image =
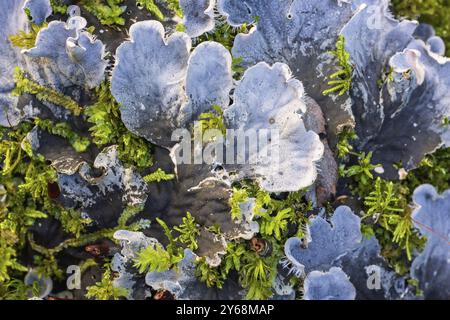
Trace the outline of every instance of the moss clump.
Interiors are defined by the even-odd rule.
[[[68,6],[63,4],[62,4],[60,0],[50,0],[50,5],[51,3],[52,10],[54,14],[66,14]]]
[[[350,89],[353,72],[353,68],[350,62],[350,55],[345,49],[345,38],[341,35],[338,39],[336,43],[336,49],[330,52],[337,60],[338,67],[338,71],[334,73],[329,76],[330,82],[329,80],[328,85],[333,87],[328,89],[323,92],[323,95],[328,95],[332,93],[337,93],[340,95],[347,93]]]
[[[110,265],[105,263],[104,269],[104,273],[103,273],[101,281],[96,283],[92,286],[86,288],[87,291],[86,296],[89,300],[93,298],[97,300],[118,300],[123,297],[126,297],[128,293],[127,289],[120,287],[115,287],[113,283],[113,278]]]
[[[27,93],[28,94],[35,95],[37,99],[43,102],[47,102],[63,107],[68,110],[76,116],[80,115],[83,109],[73,100],[69,97],[53,89],[43,86],[32,80],[25,74],[26,73],[17,66],[14,71],[14,78],[16,85],[15,89],[13,90],[12,95],[16,96],[20,96]]]
[[[111,94],[109,83],[103,82],[96,90],[97,102],[85,109],[85,113],[88,121],[94,125],[89,129],[94,143],[98,146],[102,146],[114,144],[118,145],[119,158],[124,164],[129,166],[133,165],[139,168],[146,168],[152,165],[152,158],[150,146],[143,138],[138,137],[127,130],[120,118],[120,110],[119,105]]]
[[[379,177],[375,177],[374,170],[380,165],[372,165],[371,153],[355,152],[349,141],[357,139],[356,135],[350,130],[342,133],[338,144],[341,157],[340,174],[345,180],[347,187],[351,192],[354,198],[359,199],[365,214],[362,218],[362,233],[368,237],[375,235],[380,243],[382,250],[382,254],[396,271],[400,274],[405,274],[409,271],[413,251],[422,249],[425,241],[413,226],[411,203],[412,199],[412,194],[415,188],[429,180],[431,171],[424,171],[423,167],[413,170],[404,181],[388,181]],[[443,166],[448,165],[447,162],[435,163],[440,173]],[[421,175],[420,179],[416,179],[416,174]]]
[[[82,0],[81,2],[83,6],[86,10],[92,14],[97,17],[101,24],[110,26],[111,25],[118,25],[122,26],[125,25],[125,20],[122,16],[126,9],[126,7],[121,5],[124,0]]]
[[[226,136],[226,127],[224,122],[223,113],[221,107],[217,105],[212,105],[212,111],[210,112],[201,113],[199,116],[199,119],[197,123],[199,131],[200,130],[203,136],[207,130],[218,130],[222,136]],[[210,137],[211,140],[216,139],[215,135],[214,137]]]
[[[30,49],[34,47],[35,46],[36,38],[40,30],[47,27],[49,25],[46,23],[40,26],[36,24],[32,23],[31,23],[29,32],[21,31],[14,35],[9,36],[9,39],[13,45],[19,48],[24,49]]]
[[[246,299],[255,299],[260,300],[270,298],[273,294],[272,288],[273,282],[278,273],[278,264],[284,253],[284,244],[290,236],[303,236],[303,230],[308,221],[305,214],[312,209],[312,205],[305,198],[305,192],[301,191],[289,193],[282,199],[276,199],[253,183],[249,182],[244,182],[234,187],[230,203],[232,216],[236,218],[241,217],[239,204],[244,202],[250,197],[255,199],[254,212],[255,220],[260,224],[260,233],[249,241],[235,240],[228,243],[227,252],[223,258],[221,265],[215,268],[209,267],[203,259],[198,260],[196,276],[208,286],[214,286],[221,288],[230,271],[238,272],[240,284],[246,289]]]
[[[143,177],[144,181],[148,183],[166,181],[172,180],[176,177],[175,176],[174,174],[169,174],[163,171],[162,169],[158,168],[156,171]]]

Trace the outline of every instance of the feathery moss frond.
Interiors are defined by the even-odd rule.
[[[174,227],[174,230],[178,231],[180,234],[177,239],[183,244],[187,245],[188,248],[195,251],[198,247],[197,238],[200,234],[199,226],[196,223],[194,218],[188,211],[186,217],[183,217],[181,225]]]
[[[30,49],[34,47],[35,46],[36,38],[40,30],[47,27],[49,25],[46,23],[40,26],[36,24],[32,23],[30,25],[30,32],[20,31],[17,34],[9,36],[9,39],[14,46],[23,49]]]
[[[94,104],[86,108],[85,113],[88,117],[88,122],[93,124],[89,130],[95,144],[101,146],[112,144],[118,144],[119,159],[127,166],[136,166],[139,168],[145,168],[152,165],[152,157],[149,145],[144,139],[137,136],[128,131],[121,120],[119,105],[110,92],[110,86],[108,82],[103,82],[96,90],[97,100]]]
[[[158,168],[156,171],[143,177],[144,181],[148,183],[166,181],[172,180],[176,177],[175,176],[174,174],[169,174],[163,171],[162,169]]]
[[[56,123],[50,120],[46,119],[45,120],[37,118],[34,123],[40,128],[50,133],[61,137],[67,139],[74,149],[78,152],[85,152],[89,146],[90,142],[88,138],[80,136],[72,130],[69,124],[64,122]]]
[[[89,286],[85,289],[87,290],[86,297],[90,299],[95,298],[93,299],[100,300],[117,300],[122,297],[126,297],[128,294],[128,290],[124,288],[114,286],[112,277],[113,278],[109,264],[106,264],[105,269],[100,282],[95,283],[95,285]]]
[[[231,215],[232,219],[237,220],[241,219],[242,215],[240,205],[246,201],[247,201],[248,197],[249,197],[248,193],[246,189],[243,189],[233,188],[233,192],[232,195],[229,200],[229,204],[231,208]]]
[[[350,62],[350,57],[349,53],[345,49],[345,38],[341,35],[338,39],[336,43],[336,49],[330,53],[336,57],[339,69],[338,71],[334,73],[329,76],[330,81],[327,84],[333,87],[324,91],[322,95],[328,95],[332,93],[338,92],[339,95],[343,95],[350,90],[353,72],[353,68]]]
[[[126,8],[125,6],[121,6],[123,0],[82,0],[82,4],[85,9],[92,14],[97,17],[101,24],[109,26],[114,25],[119,25],[121,26],[125,25],[125,19],[121,15],[125,12]]]
[[[77,116],[81,114],[82,109],[74,100],[67,96],[53,89],[42,86],[36,82],[28,78],[24,72],[17,66],[14,71],[14,78],[16,86],[12,93],[15,96],[20,96],[26,93],[30,94],[35,95],[37,99],[43,102],[48,102],[65,108]]]
[[[219,130],[223,137],[226,133],[226,127],[224,122],[223,113],[221,107],[217,105],[212,105],[212,112],[201,113],[199,117],[197,124],[203,135],[207,130],[214,130],[212,129]],[[209,138],[213,139],[216,137],[211,137]]]
[[[134,265],[140,273],[149,272],[162,272],[171,269],[175,263],[179,261],[178,259],[173,259],[169,252],[164,249],[159,243],[154,246],[149,246],[138,253]]]
[[[166,17],[164,15],[159,8],[155,3],[154,0],[137,0],[136,3],[139,7],[144,8],[157,18],[157,19],[162,20]]]

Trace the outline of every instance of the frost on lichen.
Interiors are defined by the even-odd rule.
[[[349,280],[347,275],[339,268],[333,267],[328,272],[314,271],[308,274],[304,282],[304,300],[354,300],[356,295],[356,290]]]
[[[309,186],[315,181],[317,174],[315,164],[322,157],[323,151],[323,145],[315,132],[306,130],[301,116],[306,112],[306,106],[303,100],[303,87],[300,81],[293,79],[289,69],[286,64],[276,63],[272,67],[264,63],[260,63],[247,70],[235,90],[233,98],[233,105],[226,109],[224,115],[229,128],[239,130],[243,132],[258,132],[262,129],[268,130],[270,144],[265,146],[260,140],[259,154],[251,154],[251,147],[245,157],[249,163],[239,167],[239,175],[254,178],[258,181],[262,188],[270,192],[296,191]],[[276,143],[277,148],[270,148]]]
[[[414,224],[427,239],[426,245],[423,251],[414,260],[411,267],[411,276],[419,281],[419,286],[423,291],[425,298],[432,299],[448,299],[450,295],[450,252],[449,248],[450,242],[450,191],[446,191],[440,195],[432,185],[423,185],[414,190],[413,200],[419,206],[412,214]]]
[[[293,271],[299,275],[304,272],[308,273],[314,270],[326,271],[331,267],[334,260],[357,246],[361,241],[362,237],[360,229],[360,218],[355,215],[348,207],[342,206],[336,209],[331,219],[331,225],[324,219],[320,217],[314,217],[309,228],[310,232],[311,241],[304,249],[301,239],[295,237],[288,239],[285,245],[285,253],[287,258],[293,265]]]
[[[193,38],[198,37],[207,32],[211,31],[215,26],[214,13],[214,9],[216,0],[179,0],[180,6],[183,12],[183,23],[186,32],[189,36]]]

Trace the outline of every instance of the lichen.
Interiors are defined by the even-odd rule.
[[[448,60],[444,55],[448,43],[447,0],[408,1],[368,0],[277,1],[267,0],[81,0],[1,0],[0,10],[0,299],[347,299],[445,299],[449,297],[448,216],[450,122]],[[67,275],[80,267],[80,289],[65,289]],[[278,151],[260,143],[265,137]],[[244,131],[244,139],[234,134]]]

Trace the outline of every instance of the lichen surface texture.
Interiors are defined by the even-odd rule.
[[[0,300],[450,300],[450,57],[450,1],[439,0],[0,0]]]

